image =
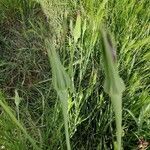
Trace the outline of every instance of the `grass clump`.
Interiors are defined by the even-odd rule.
[[[142,149],[148,149],[150,140],[149,127],[149,51],[149,8],[150,0],[132,1],[123,0],[119,1],[95,0],[82,0],[78,1],[68,0],[63,0],[59,1],[55,0],[35,0],[8,0],[10,1],[0,0],[0,88],[5,98],[6,103],[4,103],[9,109],[15,120],[14,122],[5,110],[5,106],[0,108],[0,145],[6,149],[36,149],[32,143],[15,121],[20,123],[23,128],[33,140],[39,148],[44,150],[59,149],[67,149],[64,131],[64,125],[65,123],[68,147],[70,137],[70,144],[72,149],[81,149],[85,150],[98,149],[98,150],[113,149],[118,135],[118,142],[122,135],[122,148],[127,149],[138,149],[141,145],[138,143],[143,140],[146,146],[142,145]],[[112,35],[111,39],[116,42],[117,63],[113,60],[111,52],[108,54],[107,63],[104,55],[107,50],[112,49],[111,42],[100,31],[101,26],[105,24],[108,33]],[[122,131],[116,134],[115,119],[117,119],[114,112],[111,103],[109,99],[116,99],[116,96],[120,105],[115,109],[122,113]],[[116,75],[119,80],[121,76],[126,86],[124,93],[116,84]],[[119,126],[116,128],[120,128],[121,121],[118,117]],[[113,96],[114,90],[119,96],[119,100],[117,95]],[[62,111],[66,115],[64,119],[62,115]],[[103,81],[111,81],[106,84]],[[121,96],[122,98],[122,111],[121,106]],[[0,101],[4,102],[2,96]],[[108,67],[111,72],[107,71]]]
[[[21,124],[15,117],[11,111],[11,110],[8,105],[4,103],[4,96],[3,98],[2,93],[0,93],[0,100],[1,98],[0,103],[1,106],[9,116],[11,119],[13,123],[15,123],[18,128],[22,131],[26,138],[30,141],[34,148],[35,149],[40,150],[40,149],[36,144],[34,140],[34,139],[31,138],[29,134],[28,134],[26,130]]]

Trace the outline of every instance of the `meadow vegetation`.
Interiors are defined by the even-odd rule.
[[[150,148],[150,77],[150,0],[87,0],[0,0],[0,149],[9,150],[64,150],[68,149],[77,150],[119,150],[117,142],[118,134],[122,139],[122,149],[128,150],[137,149],[145,150]],[[116,133],[117,123],[122,123],[122,131]],[[111,49],[110,54],[105,54],[106,50]],[[118,100],[117,105],[113,103],[116,99]],[[115,118],[120,115],[120,120]],[[109,37],[105,38],[107,32]]]

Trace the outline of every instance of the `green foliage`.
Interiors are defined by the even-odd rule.
[[[11,111],[11,110],[7,104],[3,102],[5,101],[4,96],[3,98],[1,91],[0,93],[0,104],[1,106],[4,110],[9,116],[11,119],[13,123],[14,121],[14,125],[15,123],[17,127],[24,133],[26,138],[28,138],[28,139],[31,143],[33,145],[33,149],[34,148],[38,150],[40,150],[40,149],[36,144],[35,142],[30,136],[27,132],[26,130],[21,124],[15,117]]]
[[[68,127],[71,149],[95,149],[99,150],[112,149],[117,148],[115,126],[115,118],[108,95],[104,91],[110,95],[112,100],[117,98],[120,105],[118,112],[121,111],[121,103],[120,99],[122,96],[122,147],[125,149],[138,149],[138,140],[143,139],[148,142],[150,141],[149,126],[149,105],[150,101],[149,94],[149,72],[150,68],[149,55],[149,31],[149,12],[150,0],[144,0],[139,1],[133,0],[108,1],[106,0],[81,0],[79,1],[69,0],[2,0],[0,2],[0,87],[5,96],[5,102],[1,103],[4,108],[0,107],[0,147],[3,146],[8,150],[33,149],[33,144],[31,140],[28,136],[30,136],[40,149],[46,150],[57,149],[67,149],[64,131],[64,119],[62,116],[62,112],[67,116]],[[110,33],[112,41],[115,41],[116,54],[118,62],[114,64],[108,52],[108,58],[109,66],[103,58],[104,46],[108,45],[108,41],[104,42],[100,30],[101,26],[105,25],[108,33]],[[120,75],[126,86],[124,93],[120,92],[124,90],[116,85],[116,78],[121,84]],[[113,96],[113,92],[120,93],[119,96]],[[113,49],[109,44],[108,49]],[[64,111],[61,111],[64,103]],[[49,64],[50,57],[51,68]],[[55,51],[48,51],[53,49]]]

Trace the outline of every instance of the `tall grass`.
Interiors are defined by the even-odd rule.
[[[55,0],[40,0],[36,1],[24,0],[8,0],[10,1],[0,0],[0,87],[5,96],[5,99],[13,115],[33,140],[42,149],[67,149],[64,131],[64,125],[65,123],[67,143],[69,148],[69,137],[70,143],[72,149],[101,149],[113,149],[118,137],[118,147],[120,144],[120,136],[122,136],[122,147],[125,149],[137,149],[139,145],[137,143],[143,138],[145,143],[150,141],[149,128],[149,53],[149,10],[150,0],[144,0],[139,1],[133,0],[129,1],[125,0],[118,1],[96,0],[83,0],[79,1],[67,0],[63,0],[59,1]],[[6,149],[33,149],[34,146],[9,116],[1,107],[0,116],[0,146],[5,146]],[[105,24],[107,31],[112,35],[111,39],[116,42],[117,63],[112,62],[111,54],[107,53],[109,57],[108,62],[103,61],[106,56],[104,54],[107,50],[112,49],[109,39],[102,38],[100,27]],[[124,81],[126,88],[122,95],[120,87],[117,93],[119,97],[117,105],[113,105],[113,100],[116,100],[109,87],[114,91],[119,86],[115,85],[117,77],[120,81],[120,75]],[[122,125],[121,132],[116,132],[115,123],[115,119],[118,121],[117,131],[121,126],[121,114],[115,117],[116,112],[112,111],[113,106],[115,107],[120,104],[116,109],[121,113],[121,97],[122,97]],[[58,55],[57,60],[53,57],[52,48]],[[70,80],[72,89],[68,88],[68,79]],[[108,84],[103,83],[108,80],[113,82],[108,82]],[[66,117],[62,118],[62,111]],[[65,107],[62,110],[63,102]],[[45,43],[45,39],[49,41]],[[51,65],[49,65],[49,57]],[[150,147],[147,145],[145,149]],[[108,71],[108,66],[111,72]],[[110,100],[108,99],[112,100],[112,106]]]

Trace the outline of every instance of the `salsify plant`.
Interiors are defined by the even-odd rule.
[[[68,127],[68,96],[69,94],[68,89],[71,89],[71,81],[68,74],[66,73],[65,69],[61,63],[57,53],[56,52],[54,42],[50,42],[49,40],[45,40],[45,42],[47,49],[48,55],[50,62],[52,70],[52,80],[54,88],[56,91],[58,95],[61,102],[62,109],[63,113],[64,121],[65,131],[66,139],[67,149],[70,150],[71,150],[69,134]]]
[[[106,93],[108,93],[111,99],[112,104],[114,109],[115,114],[116,126],[117,134],[116,132],[117,140],[117,150],[121,150],[122,146],[121,142],[122,130],[122,94],[125,89],[125,86],[123,80],[120,78],[119,73],[117,67],[116,53],[114,45],[110,36],[106,31],[102,30],[103,44],[103,56],[104,68],[105,76],[104,89]]]

